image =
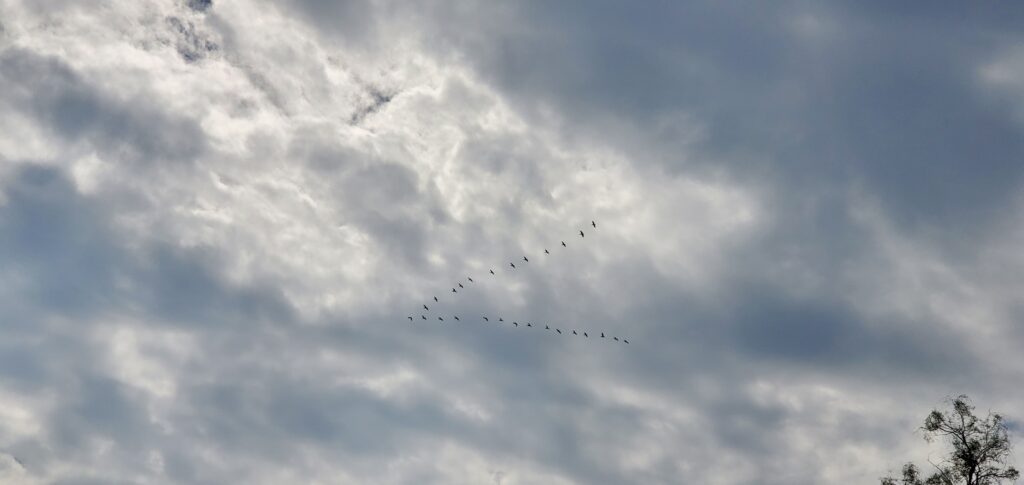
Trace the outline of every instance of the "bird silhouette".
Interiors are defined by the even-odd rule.
[[[483,319],[488,322],[489,322],[489,321],[488,317],[484,316]]]
[[[425,315],[421,315],[421,317],[423,320],[427,320],[426,319]]]
[[[439,321],[443,321],[443,318],[439,316],[438,319]]]
[[[454,316],[454,318],[456,321],[460,321],[459,317],[457,316],[458,315]]]
[[[550,251],[549,253],[548,249],[545,248],[544,250],[545,254],[550,254]]]
[[[547,325],[545,325],[545,330],[549,330],[551,328]]]
[[[464,290],[464,286],[460,283],[458,284],[459,288],[463,288]]]
[[[517,327],[519,326],[517,322],[513,322],[513,324]]]
[[[596,227],[596,222],[594,221],[592,221],[592,225],[595,229]]]
[[[523,258],[525,262],[529,262],[528,258],[525,255]]]
[[[532,324],[529,322],[527,322],[527,327],[532,327]]]
[[[567,247],[565,242],[563,241],[561,241],[561,245],[564,247]]]
[[[452,288],[452,293],[457,293],[457,290],[454,288]]]
[[[601,338],[605,338],[605,335],[602,331],[601,336]]]
[[[614,337],[612,338],[616,341],[619,341],[618,337]]]
[[[499,317],[499,321],[498,319],[499,322],[503,322],[503,318]]]
[[[581,229],[579,233],[581,237],[585,237],[583,232]]]
[[[627,344],[629,344],[629,341],[627,339],[623,339],[623,342]]]
[[[516,268],[514,264],[515,263],[511,263],[510,261],[510,266],[514,269]]]
[[[414,317],[410,316],[407,318],[411,321],[414,319],[412,318]]]
[[[573,335],[578,335],[576,331],[577,330],[574,330],[572,331]]]
[[[492,268],[491,270],[489,270],[491,275],[494,275],[495,273]]]
[[[471,277],[467,277],[468,281],[470,282],[474,282],[474,281]]]
[[[556,328],[556,332],[559,334],[563,333],[561,331],[561,330]]]
[[[429,308],[425,305],[423,305],[424,309],[428,311],[429,311]]]
[[[438,302],[439,301],[437,297],[435,295],[433,298],[435,302]]]
[[[583,334],[585,338],[589,338],[589,336],[585,331]]]

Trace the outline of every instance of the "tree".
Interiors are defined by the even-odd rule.
[[[974,407],[966,395],[961,395],[950,401],[953,410],[945,412],[934,410],[926,417],[923,428],[927,442],[940,437],[952,445],[954,451],[941,462],[932,464],[936,471],[923,481],[920,472],[914,464],[908,463],[902,468],[902,479],[887,477],[881,479],[881,485],[999,485],[1005,480],[1015,481],[1019,476],[1019,472],[1007,463],[1011,449],[1007,428],[1002,416],[990,412],[983,420],[974,415]]]

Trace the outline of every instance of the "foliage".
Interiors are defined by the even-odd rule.
[[[1007,428],[1002,416],[991,412],[983,419],[974,415],[974,407],[967,396],[961,395],[950,401],[953,410],[944,412],[933,410],[926,419],[922,428],[928,441],[937,438],[943,439],[953,446],[953,451],[941,462],[931,464],[936,471],[927,478],[922,479],[920,470],[911,463],[906,464],[899,479],[888,477],[881,479],[881,485],[999,485],[1005,480],[1016,480],[1020,473],[1013,467],[1007,465],[1011,449]]]

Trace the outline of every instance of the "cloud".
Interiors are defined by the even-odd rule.
[[[586,3],[226,2],[170,0],[86,8],[66,2],[0,6],[0,129],[0,193],[0,477],[31,483],[632,483],[845,483],[871,481],[907,460],[935,453],[913,433],[929,408],[960,391],[1012,415],[1024,396],[1004,383],[1019,380],[1021,257],[1020,86],[1013,82],[1020,42],[1011,10],[785,3],[755,6]]]

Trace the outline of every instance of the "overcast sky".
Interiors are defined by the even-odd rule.
[[[911,458],[923,464],[943,449],[916,430],[929,410],[950,396],[967,392],[981,408],[1006,412],[1019,445],[1024,427],[1024,104],[1024,4],[1013,2],[675,2],[525,1],[0,0],[0,482],[19,484],[306,483],[341,484],[870,484]],[[511,320],[550,325],[554,330],[508,326]]]

